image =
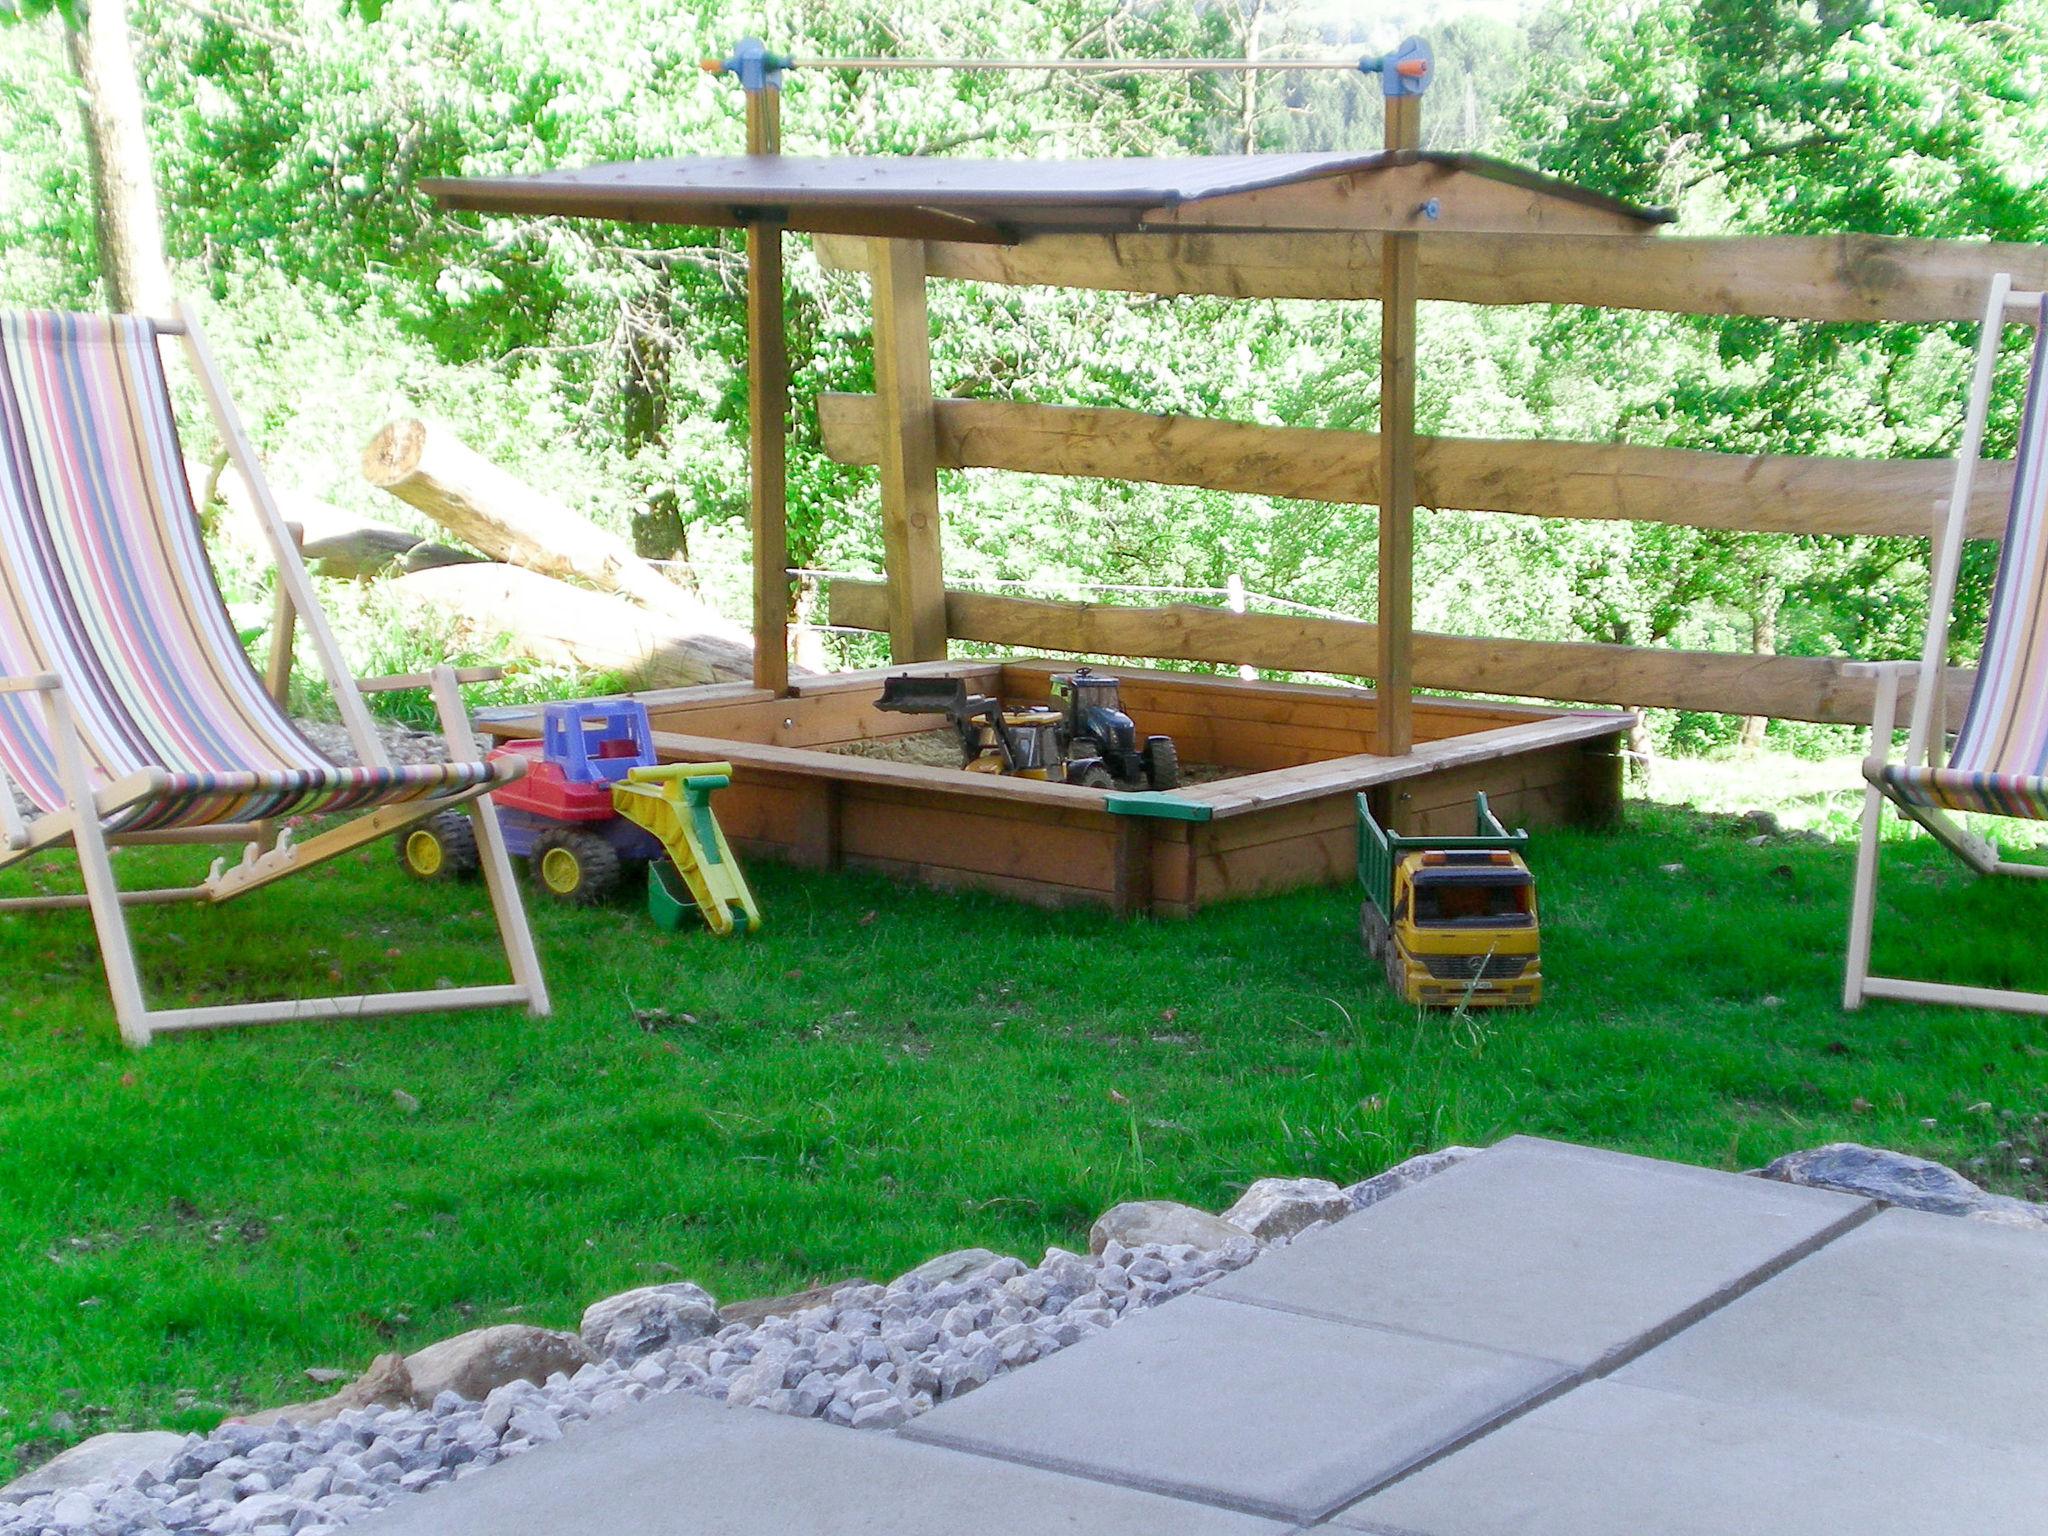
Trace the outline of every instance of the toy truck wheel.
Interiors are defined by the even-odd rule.
[[[1361,903],[1359,924],[1362,943],[1367,953],[1375,959],[1381,958],[1390,935],[1387,923],[1371,900]]]
[[[1143,752],[1145,776],[1152,790],[1161,792],[1174,790],[1179,787],[1181,780],[1177,749],[1172,739],[1166,736],[1152,736],[1147,739]]]
[[[1099,789],[1112,789],[1116,787],[1115,777],[1105,763],[1099,760],[1091,760],[1084,765],[1069,763],[1069,782],[1084,788]]]
[[[423,881],[451,881],[472,877],[481,867],[473,822],[462,812],[448,810],[396,835],[395,844],[399,864],[412,876]]]
[[[621,882],[623,870],[618,853],[606,839],[593,833],[571,829],[554,829],[537,838],[532,855],[533,872],[540,887],[557,900],[578,905],[594,905],[604,900]]]

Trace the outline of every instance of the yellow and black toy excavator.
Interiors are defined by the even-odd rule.
[[[965,679],[903,674],[887,678],[875,707],[886,712],[944,715],[958,733],[967,771],[1005,774],[1104,789],[1169,791],[1180,784],[1179,764],[1173,740],[1163,734],[1140,738],[1132,718],[1121,709],[1119,684],[1116,678],[1082,668],[1053,677],[1051,707],[1010,708],[994,697],[970,693]]]

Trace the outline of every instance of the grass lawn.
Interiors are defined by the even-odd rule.
[[[1077,1246],[1103,1206],[1143,1194],[1219,1208],[1260,1174],[1362,1177],[1421,1149],[1526,1131],[1737,1170],[1823,1140],[1858,1139],[1967,1164],[2001,1190],[2040,1195],[2024,1159],[2040,1152],[2048,1030],[2034,1020],[1881,1004],[1847,1016],[1836,1006],[1852,847],[1795,838],[1748,847],[1734,823],[1637,803],[1622,834],[1539,836],[1549,1002],[1527,1016],[1419,1016],[1392,1001],[1357,946],[1355,894],[1320,890],[1218,909],[1189,922],[1131,924],[760,866],[752,872],[769,927],[750,943],[658,934],[628,907],[593,913],[534,907],[559,1011],[545,1022],[504,1013],[172,1037],[137,1055],[116,1044],[83,914],[0,915],[0,1451],[27,1459],[100,1428],[206,1428],[224,1413],[317,1394],[302,1373],[509,1318],[572,1328],[587,1301],[636,1284],[688,1276],[731,1298],[857,1273],[884,1278],[942,1249],[977,1243],[1034,1257],[1048,1242]],[[473,893],[410,885],[383,849],[222,910],[142,909],[135,915],[154,996],[166,1002],[289,989],[304,972],[346,990],[494,977],[488,920]],[[1975,881],[1924,840],[1895,847],[1877,960],[1886,969],[2048,989],[2048,889]],[[124,854],[127,881],[191,877],[192,852]],[[68,860],[0,880],[0,893],[70,880]]]

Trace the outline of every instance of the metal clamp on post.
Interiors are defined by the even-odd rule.
[[[793,66],[792,59],[769,50],[761,40],[749,37],[741,40],[727,59],[703,59],[700,66],[706,73],[731,75],[737,78],[743,90],[751,94],[766,89],[781,89],[784,71]]]
[[[1378,75],[1385,96],[1418,96],[1424,93],[1434,77],[1433,49],[1424,38],[1413,36],[1404,39],[1390,54],[1361,57],[1357,67],[1361,73]]]

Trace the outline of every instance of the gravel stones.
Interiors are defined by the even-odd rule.
[[[1254,1181],[1222,1217],[1262,1243],[1294,1236],[1315,1223],[1339,1220],[1354,1209],[1346,1192],[1328,1180],[1309,1178],[1267,1178]]]
[[[938,1256],[911,1270],[905,1278],[915,1277],[928,1286],[964,1280],[1001,1261],[1003,1257],[986,1248],[977,1247],[957,1250]]]
[[[0,1501],[18,1501],[36,1494],[60,1491],[104,1479],[128,1482],[181,1451],[186,1437],[169,1431],[110,1432],[94,1436],[67,1449],[49,1461],[0,1488]]]
[[[388,1408],[414,1406],[414,1385],[404,1356],[395,1352],[376,1357],[362,1376],[329,1397],[312,1402],[286,1405],[246,1416],[243,1422],[258,1426],[286,1422],[305,1424],[321,1423],[348,1409],[366,1407]]]
[[[1100,1256],[1111,1242],[1126,1246],[1144,1244],[1185,1245],[1204,1252],[1222,1249],[1233,1241],[1249,1236],[1242,1228],[1208,1212],[1169,1200],[1127,1201],[1107,1210],[1094,1224],[1090,1233],[1090,1252]]]
[[[2048,1208],[1986,1191],[1956,1171],[1931,1160],[1853,1143],[1834,1143],[1781,1156],[1762,1170],[1762,1177],[1788,1183],[1819,1187],[1870,1197],[1900,1207],[2009,1225],[2048,1228]]]
[[[675,1282],[630,1290],[595,1303],[582,1314],[580,1337],[591,1358],[612,1360],[628,1366],[654,1351],[678,1346],[718,1331],[723,1324],[713,1296],[690,1282]]]
[[[1362,1210],[1380,1201],[1477,1154],[1480,1149],[1454,1145],[1408,1159],[1376,1176],[1353,1184],[1343,1189],[1353,1211]]]

